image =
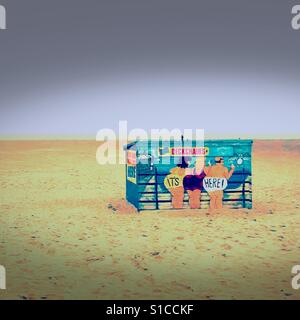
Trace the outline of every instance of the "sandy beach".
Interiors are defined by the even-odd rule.
[[[96,149],[100,143],[87,141],[0,141],[0,265],[5,266],[7,274],[7,290],[0,290],[0,299],[300,299],[300,290],[293,290],[291,286],[291,267],[300,263],[300,141],[290,141],[255,141],[253,156],[253,210],[224,210],[221,214],[207,215],[207,210],[153,211],[138,213],[125,200],[125,170],[123,165],[99,165],[96,161]]]

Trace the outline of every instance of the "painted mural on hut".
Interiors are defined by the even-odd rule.
[[[140,141],[130,144],[127,148],[126,182],[127,200],[139,210],[156,209],[179,209],[186,208],[195,209],[208,208],[212,210],[219,210],[226,206],[233,208],[252,208],[252,167],[251,163],[252,147],[252,140],[208,140],[204,142],[195,141],[185,142],[184,146],[177,141],[170,142],[162,141]]]

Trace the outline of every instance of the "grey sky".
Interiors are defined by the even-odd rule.
[[[300,32],[291,28],[291,7],[300,2],[292,0],[181,0],[87,0],[83,1],[73,0],[0,0],[0,4],[6,5],[8,29],[0,32],[0,136],[65,135],[77,136],[86,135],[93,137],[100,128],[109,127],[116,129],[119,120],[128,120],[130,128],[204,128],[208,136],[289,137],[300,137],[299,121],[300,115],[299,91],[300,85]]]

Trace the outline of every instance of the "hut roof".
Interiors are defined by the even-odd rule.
[[[184,144],[187,146],[199,145],[203,144],[204,145],[237,145],[248,145],[253,143],[253,140],[249,139],[220,139],[212,140],[214,139],[210,139],[208,140],[184,140]],[[154,146],[156,145],[158,146],[163,144],[164,143],[169,142],[171,146],[172,145],[179,145],[183,142],[180,140],[176,140],[174,139],[169,141],[161,139],[157,140],[137,140],[127,144],[128,145],[124,145],[124,150],[129,150],[133,148],[138,149],[140,145],[140,147],[145,147],[145,145],[150,145]]]

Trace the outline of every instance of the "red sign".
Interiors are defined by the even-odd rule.
[[[207,147],[173,147],[175,148],[170,148],[170,152],[172,156],[204,156],[208,154],[209,150]]]
[[[128,150],[127,153],[127,163],[130,165],[135,165],[137,164],[136,151]]]

